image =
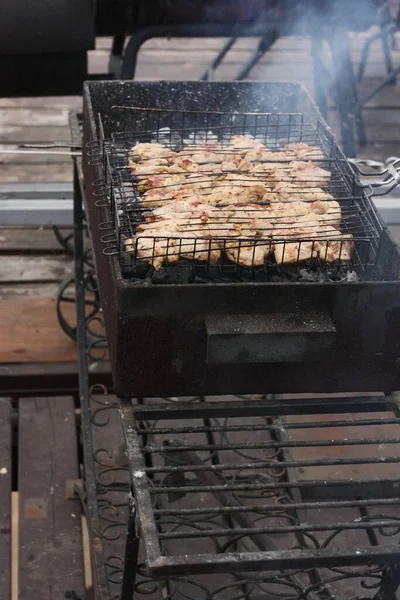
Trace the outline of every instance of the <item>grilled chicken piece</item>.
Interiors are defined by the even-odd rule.
[[[303,261],[309,260],[313,258],[317,258],[316,249],[316,241],[300,240],[299,241],[293,242],[283,241],[274,243],[274,254],[277,264],[282,264],[297,263]]]
[[[150,172],[159,172],[151,170],[155,167],[163,167],[167,170],[164,172],[168,172],[169,168],[169,162],[165,159],[151,159],[146,161],[140,162],[129,160],[129,169],[132,174],[139,174],[145,167]]]
[[[271,203],[271,204],[280,202],[280,195],[273,192],[274,191],[269,191],[263,196],[262,201],[264,203]]]
[[[334,196],[317,187],[309,188],[299,188],[299,185],[293,184],[291,188],[286,182],[282,182],[274,187],[274,192],[277,196],[279,201],[284,202],[291,202],[295,200],[302,201],[332,201]]]
[[[198,194],[198,196],[188,199],[179,198],[165,203],[161,206],[153,210],[148,216],[148,220],[154,220],[160,218],[169,218],[171,215],[178,216],[189,214],[196,210],[200,210],[201,208],[210,210],[209,206],[205,204],[202,204],[201,198]]]
[[[145,208],[156,208],[162,206],[166,203],[180,198],[183,199],[189,199],[193,201],[199,199],[199,194],[183,185],[172,185],[148,190],[143,196],[142,202]]]
[[[169,171],[169,167],[164,165],[152,164],[150,162],[145,162],[140,164],[136,164],[134,171],[135,177],[140,180],[143,179],[147,179],[149,176],[159,174],[167,174]]]
[[[295,202],[280,203],[272,204],[270,210],[272,222],[277,226],[283,227],[288,223],[295,223],[301,217],[306,217],[310,216],[310,204],[306,202],[294,201]]]
[[[317,259],[327,262],[334,262],[335,260],[350,261],[354,245],[351,235],[345,234],[341,234],[338,230],[331,226],[325,225],[321,226],[318,222],[308,224],[306,228],[295,228],[284,231],[280,231],[274,245],[275,258],[278,264],[291,263],[313,259]],[[295,242],[287,242],[292,238],[296,238]]]
[[[217,242],[209,239],[210,235],[207,227],[202,224],[198,225],[184,219],[177,220],[171,219],[164,219],[154,224],[141,224],[137,229],[137,258],[149,263],[158,271],[164,263],[171,263],[176,262],[181,258],[200,261],[208,261],[212,264],[218,262],[222,253]]]
[[[243,188],[239,186],[232,186],[225,184],[212,190],[209,194],[204,195],[205,200],[210,203],[216,205],[242,204],[253,203],[259,201],[261,201],[264,195],[257,187],[249,187]]]
[[[185,175],[181,175],[177,174],[173,175],[165,174],[159,174],[147,179],[141,180],[138,185],[138,189],[142,192],[146,192],[146,190],[155,189],[166,191],[171,195],[172,188],[176,188],[184,183],[186,179]]]
[[[349,234],[343,234],[341,233],[333,227],[322,225],[316,235],[318,242],[318,258],[326,262],[332,262],[339,260],[347,262],[351,261],[354,247],[353,235]]]
[[[244,158],[245,161],[261,163],[256,167],[260,167],[264,165],[267,170],[268,166],[272,167],[275,163],[280,162],[289,162],[289,157],[283,152],[276,152],[268,150],[263,146],[257,147],[247,152]]]
[[[228,242],[226,245],[226,254],[231,261],[242,266],[246,267],[263,266],[268,256],[272,250],[272,241],[267,241],[256,239],[254,241],[247,239],[243,239],[232,242]]]
[[[137,231],[135,240],[130,239],[126,241],[125,247],[128,252],[135,253],[137,258],[152,265],[158,271],[164,262],[176,262],[179,257],[176,248],[180,241],[174,238],[179,237],[179,230],[170,223],[167,229],[164,222],[161,224],[153,224],[152,228],[151,226],[143,227],[139,226]]]
[[[315,146],[310,146],[302,142],[296,143],[291,143],[285,146],[284,152],[288,157],[292,157],[291,160],[304,160],[308,161],[311,160],[320,161],[325,159],[323,151],[319,147]]]
[[[201,170],[199,163],[195,161],[191,155],[183,155],[177,154],[177,156],[172,159],[171,164],[169,171],[172,173],[198,172],[197,171]]]
[[[271,209],[274,213],[276,219],[272,219],[276,228],[285,228],[287,224],[298,224],[302,227],[306,227],[308,223],[313,222],[329,225],[335,227],[339,227],[341,222],[342,217],[340,204],[337,201],[323,202],[318,201],[314,202],[305,202],[300,201],[296,202],[272,204]]]
[[[340,204],[336,201],[332,200],[327,202],[317,201],[310,203],[310,211],[314,214],[314,218],[321,222],[327,223],[333,227],[339,228],[342,218],[342,213]]]
[[[199,165],[206,165],[210,163],[214,163],[219,164],[223,162],[223,156],[220,154],[211,150],[206,149],[202,150],[198,149],[189,153],[184,150],[179,154],[177,160],[188,160]]]
[[[238,135],[232,137],[229,144],[229,148],[235,152],[235,154],[239,153],[246,154],[250,150],[258,148],[265,149],[265,147],[262,143],[244,135]]]
[[[307,227],[300,227],[296,226],[286,229],[277,229],[274,235],[274,253],[277,264],[291,263],[295,263],[317,257],[316,251],[317,245],[317,241],[309,241],[314,236],[313,231],[316,231],[318,227],[318,222],[309,223]],[[290,239],[296,240],[291,243]]]
[[[265,206],[254,204],[248,204],[240,205],[237,204],[225,207],[229,215],[229,222],[235,224],[241,232],[245,229],[254,231],[262,226],[263,222],[265,226],[265,230],[272,227],[271,216],[275,215]]]
[[[331,173],[315,165],[311,162],[294,161],[294,162],[289,163],[288,169],[290,177],[302,182],[309,182],[313,185],[321,187],[326,187],[329,183],[331,177]]]
[[[181,244],[179,248],[179,257],[194,261],[207,262],[210,264],[215,264],[220,260],[221,254],[221,250],[216,241],[201,237],[204,234],[195,233],[195,231],[191,237],[190,233],[185,233],[181,240]]]
[[[160,143],[153,142],[151,143],[138,143],[130,149],[129,154],[130,157],[133,161],[138,160],[172,158],[176,153],[171,150],[164,145]]]

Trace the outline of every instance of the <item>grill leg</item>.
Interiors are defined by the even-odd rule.
[[[125,554],[123,572],[122,586],[120,600],[132,600],[134,596],[134,591],[135,587],[137,566],[138,562],[139,540],[136,534],[136,510],[132,493],[129,494],[129,512],[127,534],[125,549]]]

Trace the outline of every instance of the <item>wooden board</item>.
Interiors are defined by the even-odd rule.
[[[79,394],[78,371],[78,365],[76,361],[69,363],[8,363],[0,365],[0,373],[2,393],[12,394],[22,396],[42,395],[44,393],[50,395],[53,389],[56,394],[58,389],[62,389],[64,393]],[[111,389],[113,385],[110,370],[110,364],[106,361],[99,361],[101,362],[91,364],[89,371],[89,384],[92,385],[98,383]]]
[[[0,127],[0,143],[38,143],[56,141],[70,141],[70,134],[68,126],[22,126],[18,124],[18,118],[15,114],[15,125],[5,125]]]
[[[84,600],[84,579],[80,506],[78,500],[67,499],[66,492],[68,482],[78,478],[77,446],[74,404],[72,398],[31,398],[20,401],[19,421],[19,600],[54,600],[68,597]]]
[[[0,285],[0,301],[7,299],[8,300],[15,298],[27,298],[48,297],[55,298],[57,295],[59,287],[59,283],[32,283],[26,284],[24,281],[19,283]]]
[[[75,343],[64,334],[59,325],[56,314],[56,298],[14,298],[9,300],[1,300],[0,305],[0,363],[10,363],[21,362],[25,363],[68,362],[74,362],[77,358]],[[64,305],[69,316],[69,322],[73,321],[75,306],[73,303]]]
[[[377,424],[361,427],[354,425],[359,419],[374,419],[393,418],[393,413],[368,413],[368,415],[362,414],[296,416],[288,418],[288,422],[292,423],[334,421],[347,421],[349,426],[333,427],[326,427],[310,431],[309,429],[288,429],[290,441],[301,441],[308,440],[311,435],[313,440],[320,440],[326,442],[333,440],[342,441],[351,439],[355,440],[397,438],[399,431],[399,424],[383,425]],[[400,444],[395,443],[370,445],[360,445],[346,446],[301,447],[291,449],[291,453],[295,461],[308,460],[327,460],[340,458],[363,459],[374,457],[382,459],[394,457],[400,459]],[[398,462],[382,462],[379,466],[366,464],[354,464],[346,465],[301,467],[296,470],[298,480],[313,480],[317,481],[365,478],[372,478],[376,477],[375,469],[379,468],[379,478],[398,478],[399,470]]]
[[[0,253],[14,253],[18,254],[27,253],[43,254],[48,252],[52,254],[64,254],[65,250],[59,244],[52,229],[38,228],[29,228],[25,227],[13,228],[0,227]],[[72,233],[72,229],[61,229],[62,235],[66,236]]]
[[[22,257],[13,255],[8,257],[0,262],[0,283],[17,283],[23,281],[30,282],[35,281],[50,282],[54,281],[59,282],[72,272],[71,258],[64,256],[56,257],[46,256],[26,256]]]
[[[11,405],[9,400],[0,398],[0,595],[3,600],[8,600],[11,595],[11,484]]]
[[[23,165],[14,163],[2,166],[0,169],[0,183],[17,183],[25,181],[32,183],[37,183],[41,182],[46,183],[50,182],[59,183],[69,183],[73,181],[72,166],[70,163],[56,163],[49,166],[45,162],[37,164],[25,164]],[[55,139],[60,141],[61,137],[55,137]],[[67,135],[63,136],[68,139]]]

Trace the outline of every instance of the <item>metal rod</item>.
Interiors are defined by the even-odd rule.
[[[273,401],[265,400],[255,400],[223,402],[212,402],[197,404],[183,402],[175,405],[157,404],[134,408],[138,420],[167,420],[179,418],[184,419],[198,419],[206,417],[211,418],[215,416],[220,418],[235,417],[289,415],[352,413],[361,412],[378,412],[387,409],[389,400],[384,395],[380,396],[312,398]]]
[[[190,444],[173,447],[173,451],[207,451],[211,452],[215,451],[232,450],[246,450],[267,449],[271,448],[275,449],[290,448],[327,447],[357,446],[387,444],[400,444],[400,438],[388,438],[354,439],[320,440],[298,441],[274,441],[262,443],[235,443],[229,444],[229,448],[223,444]],[[147,446],[142,449],[146,453],[163,453],[163,448],[155,446]],[[274,431],[275,427],[270,429]]]
[[[400,482],[400,478],[382,478],[366,479],[358,478],[360,479],[338,480],[314,480],[290,482],[281,481],[270,483],[252,483],[248,482],[231,484],[227,483],[215,485],[212,491],[241,491],[272,490],[289,489],[293,487],[306,489],[320,486],[327,490],[331,487],[342,487],[353,486],[356,488],[362,486],[367,488],[373,484],[380,485],[386,484],[396,488]],[[167,491],[176,492],[183,492],[181,487],[160,486],[156,488],[151,488],[150,494],[163,494]],[[198,485],[191,485],[187,484],[184,489],[187,494],[192,493],[204,493],[204,486]],[[278,462],[276,466],[280,466]]]
[[[0,154],[11,154],[20,155],[18,154],[25,155],[23,154],[32,155],[36,155],[67,156],[71,157],[76,156],[82,156],[82,151],[67,150],[69,151],[56,151],[48,149],[49,150],[43,149],[0,149]]]
[[[76,292],[78,355],[79,377],[79,388],[82,425],[82,432],[84,455],[84,469],[86,497],[90,539],[93,552],[93,561],[96,571],[95,579],[99,600],[111,600],[112,595],[109,588],[108,576],[106,570],[101,531],[100,518],[97,501],[95,462],[94,458],[95,454],[92,436],[92,417],[89,402],[89,374],[87,360],[86,315],[85,316],[84,259],[83,232],[83,210],[76,162],[74,168],[74,241]]]
[[[306,510],[332,508],[358,508],[374,506],[396,506],[400,504],[400,498],[378,498],[369,500],[346,500],[342,501],[338,500],[317,502],[293,502],[289,504],[280,505],[262,504],[231,506],[212,507],[204,508],[155,509],[154,513],[159,516],[176,516],[180,515],[185,516],[207,514],[220,514],[232,512],[255,512],[262,511],[263,513],[274,512],[279,513],[288,510]],[[298,489],[293,480],[287,482],[292,484],[290,489]]]
[[[241,524],[242,519],[237,518],[237,513],[232,513],[240,526],[233,531],[220,528],[203,529],[199,531],[183,532],[167,532],[159,534],[159,539],[193,539],[213,537],[223,537],[235,535],[248,536],[254,537],[259,535],[266,536],[270,534],[278,534],[302,532],[331,532],[349,530],[367,530],[372,527],[381,529],[388,528],[399,528],[400,520],[380,520],[378,519],[374,522],[344,522],[321,524],[304,523],[298,525],[266,527],[246,527]]]
[[[209,429],[216,433],[220,432],[249,431],[253,432],[258,431],[272,431],[277,425],[244,425],[228,425],[222,426],[212,425]],[[352,427],[360,427],[376,425],[400,425],[400,420],[395,418],[383,418],[381,419],[361,419],[351,422]],[[177,427],[173,427],[173,433],[206,433],[207,428],[203,426],[189,426]],[[172,433],[171,428],[163,427],[150,427],[146,429],[137,428],[137,432],[141,434],[168,434]],[[318,428],[333,428],[348,427],[350,422],[341,420],[342,421],[318,421]],[[316,425],[315,422],[300,422],[298,423],[285,423],[285,430],[300,429],[315,429]]]
[[[226,55],[235,43],[237,39],[236,37],[232,37],[223,47],[209,66],[200,79],[202,81],[211,81],[215,70],[220,64]]]
[[[136,513],[135,502],[131,493],[129,494],[129,512],[127,532],[125,547],[125,552],[120,600],[132,600],[134,596],[134,592],[136,579],[139,551],[139,539],[136,534]]]
[[[322,467],[349,465],[397,464],[400,463],[400,457],[391,457],[346,458],[305,460],[279,462],[275,460],[265,460],[247,463],[229,463],[214,465],[208,465],[204,464],[192,466],[193,470],[200,471],[221,471],[233,469],[251,469],[274,468],[278,466],[287,467],[305,467],[324,466]],[[179,467],[167,467],[157,466],[147,470],[150,472],[166,473],[175,471],[178,469],[185,469],[189,471],[185,466]]]

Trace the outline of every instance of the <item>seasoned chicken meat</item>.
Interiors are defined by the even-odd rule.
[[[159,143],[139,143],[129,151],[129,168],[140,194],[142,208],[136,209],[142,220],[136,227],[135,237],[126,241],[125,250],[159,270],[163,264],[176,262],[182,259],[217,263],[223,254],[233,262],[245,267],[262,266],[273,254],[278,264],[288,264],[315,259],[327,262],[351,260],[354,243],[351,236],[341,233],[342,208],[329,191],[331,173],[320,166],[325,159],[323,151],[319,148],[300,142],[278,147],[278,141],[272,148],[246,135],[232,136],[227,146],[222,143],[188,145],[180,151],[174,151]]]
[[[169,149],[164,145],[160,143],[138,143],[133,147],[131,149],[129,153],[130,158],[132,161],[139,160],[153,159],[170,158],[174,155],[174,152]]]

